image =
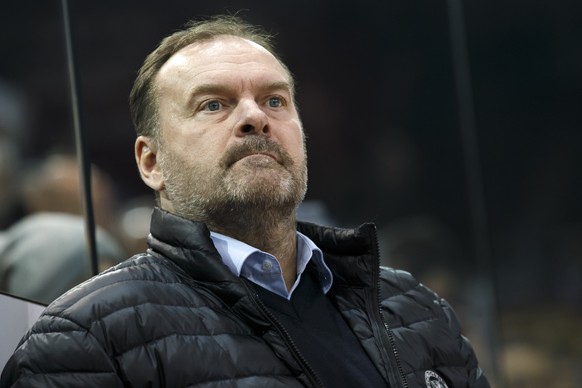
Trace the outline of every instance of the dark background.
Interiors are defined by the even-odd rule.
[[[519,351],[540,353],[535,361],[562,375],[575,375],[582,363],[580,344],[572,340],[572,329],[579,323],[582,298],[582,127],[582,3],[574,1],[495,1],[465,3],[464,16],[480,167],[477,171],[468,164],[464,151],[475,157],[475,150],[464,148],[456,94],[449,17],[445,1],[312,1],[274,2],[246,1],[71,1],[70,8],[80,83],[80,101],[90,160],[112,177],[120,202],[151,194],[139,178],[133,160],[133,133],[126,101],[137,69],[162,38],[191,18],[234,12],[276,34],[279,50],[298,81],[298,101],[308,140],[310,171],[308,201],[325,206],[327,217],[320,220],[348,227],[370,220],[377,223],[386,264],[409,270],[451,299],[466,321],[480,355],[492,376],[496,359],[508,384],[537,374],[519,371],[512,360],[521,358]],[[22,1],[3,4],[0,16],[0,85],[23,103],[21,124],[10,135],[18,142],[24,160],[35,160],[55,151],[72,150],[74,146],[60,1]],[[467,176],[482,176],[486,228],[478,236],[488,244],[477,251],[472,209],[475,197],[467,185]],[[0,117],[11,109],[5,104]]]

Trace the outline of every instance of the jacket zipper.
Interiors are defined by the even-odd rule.
[[[381,283],[379,273],[380,263],[380,259],[378,241],[374,226],[370,226],[371,235],[373,238],[375,250],[374,255],[377,261],[376,271],[377,301],[376,300],[379,315],[383,324],[383,330],[388,337],[389,342],[394,361],[396,365],[402,386],[402,387],[407,388],[409,387],[405,376],[403,370],[399,354],[395,344],[395,340],[391,329],[384,319],[384,318],[381,306]]]
[[[408,388],[409,386],[403,371],[399,355],[395,346],[395,343],[393,335],[387,323],[384,322],[384,328],[389,338],[391,349],[393,353],[396,364],[401,380],[402,384],[404,388]],[[380,311],[381,316],[382,316],[382,312]]]
[[[307,376],[316,387],[323,387],[323,384],[320,379],[304,357],[300,352],[297,346],[287,331],[277,318],[272,315],[272,314],[261,300],[257,292],[251,289],[251,288],[245,281],[243,283],[251,296],[253,301],[268,318],[278,330],[295,358],[303,368]]]

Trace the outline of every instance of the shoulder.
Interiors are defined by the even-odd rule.
[[[18,379],[27,374],[42,376],[57,376],[61,374],[82,373],[84,377],[99,375],[116,377],[117,363],[120,357],[137,357],[131,349],[142,349],[145,345],[163,339],[173,338],[174,334],[183,332],[194,336],[205,331],[206,307],[212,304],[205,295],[187,282],[185,274],[168,260],[161,259],[142,253],[94,277],[65,293],[46,308],[37,321],[21,341],[7,365],[11,378]],[[220,310],[215,306],[211,312]],[[114,386],[109,383],[101,386]]]
[[[380,293],[381,303],[383,310],[390,318],[392,327],[406,326],[424,321],[433,321],[433,323],[442,322],[442,324],[448,326],[453,312],[447,302],[430,289],[418,281],[413,275],[408,272],[385,267],[381,267],[380,272]]]
[[[184,272],[167,260],[159,259],[147,254],[139,254],[75,287],[58,298],[46,308],[27,336],[72,330],[92,333],[96,336],[100,333],[98,329],[105,323],[111,328],[113,322],[126,323],[128,317],[139,317],[140,312],[150,310],[157,306],[173,306],[178,309],[181,304],[185,306],[204,302],[194,289],[187,284]]]
[[[118,382],[115,371],[116,366],[112,356],[117,352],[110,339],[119,334],[132,335],[130,331],[125,332],[122,312],[134,308],[140,304],[139,287],[140,282],[164,283],[171,281],[170,271],[162,270],[163,263],[156,263],[155,259],[147,255],[140,255],[132,258],[107,271],[92,278],[67,292],[50,304],[22,340],[7,364],[2,377],[2,383],[18,380],[20,384],[33,386],[71,386],[72,376],[76,376],[79,385],[94,386],[96,381],[103,381],[102,386],[115,386]]]
[[[407,297],[416,296],[411,300],[420,303],[441,303],[441,298],[433,291],[421,283],[409,272],[386,267],[380,267],[380,273],[381,297],[385,299],[394,299],[406,295]]]
[[[407,366],[404,371],[409,382],[425,383],[425,371],[438,369],[447,380],[452,382],[451,386],[489,386],[479,367],[476,356],[468,339],[463,336],[461,326],[456,314],[447,301],[419,282],[408,272],[387,268],[380,268],[381,311],[385,321],[394,333],[395,345],[398,349],[400,357]]]
[[[380,269],[380,280],[383,285],[387,287],[395,293],[399,293],[411,290],[420,286],[421,285],[414,276],[410,273],[406,271],[396,269],[382,266]]]

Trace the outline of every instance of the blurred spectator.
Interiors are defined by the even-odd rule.
[[[142,196],[131,199],[125,202],[122,206],[119,213],[118,235],[128,254],[132,255],[143,252],[148,248],[146,242],[150,227],[150,222],[154,204],[153,196]]]
[[[556,381],[554,377],[555,370],[552,366],[553,361],[550,356],[542,349],[531,344],[517,342],[505,344],[501,361],[508,387],[521,387],[536,388],[557,387],[551,383]]]
[[[54,154],[47,157],[37,164],[32,165],[25,174],[23,181],[23,198],[24,208],[27,214],[37,213],[43,211],[82,215],[83,211],[79,165],[75,155]],[[115,214],[118,205],[112,181],[109,176],[96,166],[91,167],[92,198],[96,224],[111,232],[115,231],[117,219]]]
[[[543,388],[547,387],[558,388],[572,388],[580,386],[582,358],[582,338],[577,333],[582,323],[582,313],[577,309],[566,305],[546,304],[537,300],[530,306],[518,306],[502,311],[500,324],[505,339],[500,360],[505,382],[504,388]]]
[[[93,208],[96,224],[115,236],[118,242],[123,246],[126,253],[131,254],[142,252],[147,248],[145,241],[149,232],[149,224],[154,201],[150,196],[132,198],[124,202],[119,202],[112,178],[101,169],[94,165],[91,169],[92,194]],[[75,157],[67,154],[53,154],[37,164],[29,168],[23,180],[23,202],[24,210],[29,214],[44,211],[81,215],[83,214],[79,165]]]
[[[48,304],[63,293],[91,276],[89,260],[87,254],[84,221],[81,216],[53,213],[41,213],[25,217],[0,235],[0,289],[12,294]],[[100,271],[110,267],[125,255],[118,243],[102,229],[97,228],[97,249]]]
[[[58,296],[91,276],[81,195],[81,188],[78,162],[73,155],[50,155],[40,162],[29,167],[21,178],[22,185],[18,191],[25,217],[4,230],[0,235],[0,289],[15,295],[48,304]],[[109,177],[94,165],[92,171],[92,192],[94,213],[97,226],[97,250],[100,272],[127,255],[121,243],[110,235],[117,232],[117,223],[116,214],[117,202],[113,186]]]

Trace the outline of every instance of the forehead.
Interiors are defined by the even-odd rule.
[[[200,77],[211,77],[216,76],[225,77],[235,72],[253,74],[262,74],[266,76],[282,76],[286,81],[291,82],[289,73],[274,56],[261,45],[240,37],[224,35],[212,39],[212,40],[194,43],[183,48],[173,55],[161,68],[158,74],[158,82],[160,87],[167,81],[175,81]]]

